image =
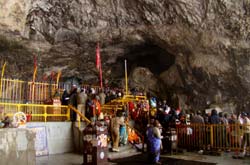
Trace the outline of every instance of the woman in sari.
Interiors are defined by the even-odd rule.
[[[161,137],[160,128],[161,126],[158,120],[155,120],[153,126],[149,127],[147,133],[148,140],[149,144],[149,158],[151,162],[151,163],[162,164],[159,161],[160,157],[161,145]]]

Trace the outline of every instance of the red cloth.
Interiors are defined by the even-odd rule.
[[[128,102],[129,108],[130,113],[133,109],[135,109],[135,106],[133,102]]]
[[[27,122],[30,122],[31,120],[31,114],[26,114],[26,118]]]
[[[95,107],[95,111],[97,115],[100,115],[101,111],[101,105],[99,101],[95,99],[94,101],[93,99]]]
[[[96,67],[99,71],[100,67],[100,52],[99,43],[97,43],[96,52]]]

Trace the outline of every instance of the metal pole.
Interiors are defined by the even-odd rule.
[[[57,75],[56,86],[57,89],[59,89],[59,80],[61,75],[61,71],[59,71]]]
[[[0,88],[0,97],[2,97],[2,91],[3,87],[2,89],[3,84],[2,86],[4,73],[5,72],[6,62],[5,62],[2,68],[1,78],[1,82],[0,83],[1,83]]]
[[[128,84],[127,71],[127,60],[125,60],[125,90],[127,96],[128,94]]]
[[[32,99],[32,103],[34,103],[35,93],[35,82],[37,70],[37,67],[35,67],[33,74],[32,87],[32,97],[31,95]]]

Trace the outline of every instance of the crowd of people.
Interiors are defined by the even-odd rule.
[[[185,113],[178,108],[173,108],[168,105],[166,100],[160,101],[152,97],[149,101],[133,103],[129,102],[128,105],[129,118],[135,123],[134,127],[142,132],[148,132],[143,136],[147,137],[150,162],[151,161],[155,163],[159,161],[159,155],[161,151],[168,150],[163,142],[167,132],[172,129],[178,129],[177,137],[180,142],[181,140],[188,145],[188,141],[183,140],[184,136],[189,137],[195,145],[193,149],[199,150],[203,149],[212,150],[210,149],[229,151],[235,149],[236,158],[240,158],[250,154],[250,113],[242,112],[238,114],[222,112],[215,109],[213,109],[209,112],[203,111],[192,111],[188,114]]]
[[[123,90],[117,88],[113,89],[107,88],[101,89],[97,88],[89,87],[82,88],[75,85],[72,85],[70,91],[64,90],[63,95],[62,93],[61,101],[62,105],[69,105],[69,104],[73,106],[77,109],[85,116],[93,121],[98,120],[98,118],[103,118],[102,109],[101,111],[101,106],[110,101],[123,95]],[[71,111],[70,117],[72,122],[73,121],[77,121],[81,118],[73,111]]]
[[[191,142],[196,144],[198,150],[205,149],[209,150],[213,147],[218,151],[223,150],[228,151],[232,148],[236,149],[235,156],[233,157],[240,158],[250,154],[250,113],[242,112],[238,114],[232,113],[228,113],[220,111],[219,112],[215,109],[213,109],[209,112],[203,111],[191,111],[191,113],[187,114],[181,111],[177,108],[172,108],[167,105],[165,99],[163,102],[159,102],[155,104],[156,109],[155,113],[151,114],[151,118],[159,121],[162,126],[162,135],[164,138],[166,132],[171,128],[175,128],[178,129],[178,140],[183,142],[187,146],[190,141],[186,141],[182,139],[187,139],[191,140]],[[211,141],[211,134],[213,139]],[[213,140],[213,146],[212,145]]]
[[[232,113],[223,113],[214,109],[210,112],[202,111],[189,111],[190,113],[185,113],[177,107],[174,108],[169,106],[166,100],[160,100],[154,97],[149,97],[149,99],[134,100],[128,101],[121,111],[118,111],[111,116],[110,117],[110,134],[112,141],[112,150],[118,153],[120,145],[126,145],[127,143],[136,144],[141,143],[142,139],[140,138],[143,136],[147,143],[147,148],[150,161],[154,163],[159,163],[160,154],[162,150],[166,150],[164,143],[165,134],[172,128],[179,129],[178,139],[190,138],[197,143],[198,150],[204,149],[204,147],[209,150],[213,147],[212,142],[215,147],[225,149],[225,151],[229,151],[233,146],[241,149],[240,155],[236,152],[236,157],[243,157],[250,153],[250,113],[242,112],[238,114]],[[90,87],[80,87],[73,84],[70,90],[71,91],[65,90],[61,96],[61,101],[62,105],[68,105],[70,104],[80,111],[85,116],[92,121],[103,120],[105,116],[102,112],[102,105],[103,105],[117,98],[123,99],[124,91],[121,89],[115,88],[117,89],[106,88],[102,89]],[[70,111],[70,117],[71,121],[78,121],[82,119],[74,111]],[[2,120],[2,127],[9,127],[11,123],[10,119],[7,115]],[[135,95],[142,95],[142,93],[132,89],[131,94]],[[212,125],[214,130],[208,129],[207,125]],[[125,127],[127,123],[131,126],[129,128]],[[138,135],[138,131],[142,133],[142,135]],[[213,132],[213,137],[211,135]]]
[[[172,128],[183,130],[184,134],[178,134],[178,138],[190,137],[198,143],[199,151],[205,145],[207,149],[211,148],[211,140],[202,140],[200,139],[211,137],[211,130],[207,129],[206,125],[215,125],[213,134],[218,136],[214,136],[213,139],[214,144],[229,151],[231,146],[234,145],[241,149],[241,156],[248,155],[247,151],[250,151],[250,114],[243,112],[238,114],[218,112],[215,108],[209,114],[204,111],[190,111],[189,115],[182,111],[177,107],[174,108],[169,106],[166,100],[159,101],[156,97],[151,97],[148,99],[135,100],[128,101],[121,111],[118,111],[110,117],[110,134],[112,141],[112,150],[118,153],[120,145],[124,145],[128,142],[132,144],[136,144],[141,143],[142,139],[135,130],[137,130],[142,133],[147,142],[147,148],[149,155],[149,161],[153,163],[159,163],[160,153],[166,149],[163,142],[167,132]],[[102,112],[102,106],[114,99],[122,97],[124,93],[122,89],[109,89],[111,88],[98,89],[91,87],[79,87],[73,84],[70,90],[71,91],[65,90],[61,96],[61,101],[62,105],[68,105],[70,104],[80,111],[85,116],[92,121],[103,120],[105,116]],[[70,117],[71,121],[78,121],[82,119],[74,111],[70,111]],[[4,127],[8,127],[10,120],[7,116],[2,122]],[[132,91],[132,95],[142,95],[142,93],[137,91]],[[125,124],[129,124],[131,128],[127,128]],[[216,127],[216,125],[223,125],[223,127]],[[219,144],[220,140],[223,142]]]

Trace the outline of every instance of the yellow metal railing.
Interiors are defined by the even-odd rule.
[[[71,105],[69,105],[69,108],[77,113],[80,117],[81,118],[85,120],[86,122],[91,123],[91,121],[81,113],[81,112]],[[79,121],[80,123],[80,120]]]
[[[119,97],[106,104],[102,105],[102,112],[105,113],[115,113],[115,111],[120,110],[122,110],[127,104],[127,103],[132,101],[134,102],[143,101],[147,100],[146,96],[142,96],[126,95],[122,96],[124,97]]]
[[[141,100],[145,100],[148,98],[145,96],[131,95],[124,95],[123,97],[124,99],[131,100],[131,101],[134,100],[138,101]]]
[[[0,94],[0,98],[1,102],[6,102],[23,103],[27,103],[25,102],[38,104],[44,103],[45,100],[52,98],[53,94],[55,93],[57,89],[61,89],[59,90],[62,91],[63,87],[55,83],[39,82],[34,82],[30,81],[30,82],[23,81],[16,79],[7,79],[3,78],[1,79]]]
[[[64,88],[65,89],[69,89],[72,87],[67,84],[58,83],[58,79],[56,82],[48,83],[50,82],[42,82],[24,81],[16,79],[8,79],[1,77],[0,86],[0,101],[3,102],[25,103],[27,103],[44,104],[44,100],[45,101],[52,98],[57,91],[62,92]],[[136,101],[145,100],[146,98],[145,96],[125,95],[124,95],[122,99],[115,99],[117,100],[115,101],[120,100],[120,102],[132,101]],[[102,89],[98,86],[84,85],[80,86],[87,89],[91,88],[95,89],[98,92]]]
[[[52,121],[69,121],[70,119],[70,110],[68,106],[63,106],[49,105],[29,104],[24,104],[6,103],[0,103],[0,107],[3,112],[2,111],[2,115],[5,114],[11,117],[17,112],[23,112],[28,115],[31,115],[31,117],[30,121],[45,121],[43,122]]]
[[[38,121],[59,120],[56,118],[64,117],[68,120],[70,120],[70,109],[66,106],[53,105],[43,104],[32,104],[28,103],[26,104],[22,104],[21,98],[24,93],[22,90],[17,90],[18,88],[22,89],[22,83],[26,83],[24,81],[16,80],[7,80],[3,82],[9,84],[3,86],[8,87],[12,86],[11,90],[14,91],[13,95],[9,95],[3,93],[6,97],[4,98],[8,98],[10,96],[9,101],[12,103],[8,102],[0,102],[0,108],[3,109],[4,113],[5,113],[11,116],[15,113],[20,111],[25,113],[26,114],[31,114],[32,118],[31,117],[31,121]],[[137,101],[147,98],[143,96],[139,96],[127,95],[122,98],[118,98],[114,100],[113,100],[108,104],[103,105],[102,107],[102,111],[108,113],[112,112],[112,110],[114,114],[116,110],[122,110],[125,105],[130,101]],[[37,95],[42,95],[40,96],[35,96],[35,98],[39,98],[38,97],[45,99],[47,97],[43,97],[46,92],[45,92],[48,88],[43,87],[50,84],[44,83],[35,83],[37,87],[38,91],[39,92],[35,94]],[[20,100],[16,103],[15,104],[15,100]],[[54,84],[54,88],[56,88],[56,84]],[[70,108],[75,111],[76,110],[71,107]],[[31,84],[29,88],[32,88]],[[15,85],[15,84],[19,84],[20,85]],[[15,96],[15,98],[12,97]],[[18,94],[19,91],[19,96]]]
[[[231,124],[227,125],[221,124],[193,124],[189,125],[177,126],[177,137],[178,146],[182,148],[195,149],[211,149],[232,150],[242,150],[244,146],[244,142],[243,138],[245,129],[250,131],[250,125]],[[250,145],[245,148],[249,151],[250,151]]]

